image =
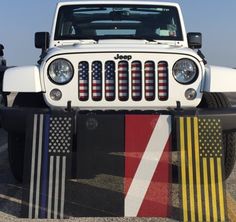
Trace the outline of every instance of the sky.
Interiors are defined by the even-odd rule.
[[[40,50],[34,48],[34,33],[38,31],[48,31],[50,32],[56,5],[61,0],[0,0],[0,43],[4,44],[5,48],[5,57],[7,60],[8,65],[22,66],[23,65],[35,65],[40,55]],[[203,36],[203,46],[202,50],[209,64],[231,67],[236,67],[236,0],[230,0],[225,1],[219,0],[164,0],[170,2],[175,2],[179,3],[182,9],[184,17],[187,32],[201,32]]]

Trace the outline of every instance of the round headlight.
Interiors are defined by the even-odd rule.
[[[65,84],[69,82],[70,82],[73,77],[74,73],[74,70],[72,64],[68,61],[64,59],[55,59],[49,66],[48,71],[48,75],[51,81],[57,84]]]
[[[182,84],[189,84],[193,82],[193,81],[197,79],[198,75],[198,69],[196,65],[192,60],[188,59],[181,59],[176,62],[173,68],[173,75],[177,82],[181,83]]]

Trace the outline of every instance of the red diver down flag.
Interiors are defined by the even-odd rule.
[[[166,115],[126,115],[125,150],[125,209],[124,213],[126,217],[167,217],[169,214],[169,192],[171,176],[169,166],[169,156],[171,144],[171,117]]]

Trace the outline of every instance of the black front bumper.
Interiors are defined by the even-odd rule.
[[[236,132],[236,108],[226,108],[222,109],[203,109],[181,110],[157,111],[99,111],[86,111],[72,110],[76,114],[98,115],[105,114],[113,114],[117,115],[124,114],[166,114],[174,116],[204,116],[217,118],[221,120],[222,128],[225,132],[226,131]],[[27,122],[27,118],[32,114],[45,113],[50,113],[51,111],[50,109],[22,108],[7,108],[5,107],[0,109],[0,120],[2,123],[2,127],[7,131],[19,133],[24,133],[26,129]],[[66,112],[68,111],[63,111]]]

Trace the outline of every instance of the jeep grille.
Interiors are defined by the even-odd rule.
[[[118,62],[110,61],[94,61],[90,63],[86,61],[80,61],[78,70],[79,80],[79,101],[87,101],[90,97],[94,101],[100,101],[104,97],[106,101],[113,101],[117,98],[121,101],[125,101],[129,100],[130,94],[133,101],[139,101],[143,99],[147,101],[152,101],[157,98],[162,101],[168,100],[168,66],[167,62],[163,61],[156,63],[153,61],[147,61],[143,63],[140,61],[122,61]]]

